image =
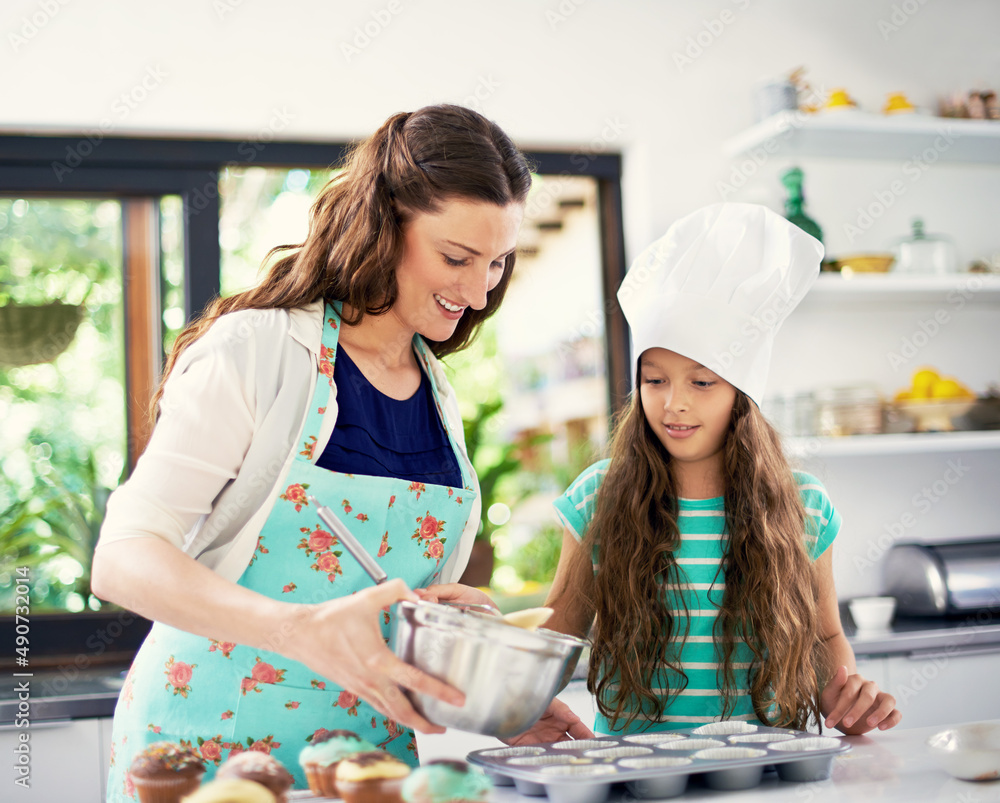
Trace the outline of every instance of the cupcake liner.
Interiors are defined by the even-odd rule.
[[[309,788],[314,794],[323,797],[339,797],[338,788],[336,782],[336,771],[339,761],[325,767],[315,763],[302,764]]]
[[[762,757],[767,755],[766,750],[746,747],[722,747],[720,748],[712,748],[700,750],[693,754],[693,758],[709,760],[739,760]]]
[[[140,803],[179,803],[183,797],[197,790],[200,784],[204,770],[195,775],[187,776],[178,775],[170,778],[145,778],[132,775],[132,781],[139,799]]]
[[[691,733],[704,736],[719,735],[728,735],[753,733],[757,730],[757,726],[751,723],[738,720],[724,720],[703,725],[692,730]]]
[[[399,803],[404,778],[382,778],[378,779],[368,779],[360,781],[347,781],[341,780],[338,785],[339,793],[345,803]]]

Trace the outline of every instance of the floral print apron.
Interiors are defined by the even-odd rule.
[[[361,737],[414,766],[417,762],[415,734],[312,670],[281,655],[282,633],[273,634],[270,651],[201,637],[156,622],[139,651],[125,681],[115,712],[107,799],[114,802],[137,799],[127,771],[133,757],[153,741],[170,740],[198,748],[208,767],[205,779],[231,754],[249,749],[271,752],[295,777],[297,789],[307,787],[297,756],[318,731],[342,728],[357,732]],[[313,466],[312,460],[325,407],[330,400],[340,321],[337,309],[327,305],[319,361],[320,374],[303,429],[304,441],[258,539],[257,547],[238,584],[273,598],[306,604],[341,597],[373,585],[371,580],[319,519],[307,493],[335,511],[392,578],[402,577],[412,589],[433,583],[463,534],[474,499],[468,467],[456,445],[456,433],[448,431],[466,487],[454,488],[391,478],[344,474]],[[431,382],[438,415],[447,427],[424,342],[416,337],[416,354]],[[388,640],[390,613],[381,612],[383,636]]]

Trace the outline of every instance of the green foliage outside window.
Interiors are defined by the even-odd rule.
[[[99,609],[100,605],[89,593],[89,565],[109,490],[116,486],[125,466],[125,429],[120,207],[116,201],[0,199],[0,314],[13,306],[36,306],[55,301],[84,306],[83,317],[68,348],[49,362],[24,365],[5,364],[0,350],[0,496],[0,611],[12,610],[14,569],[24,565],[31,568],[33,612]]]

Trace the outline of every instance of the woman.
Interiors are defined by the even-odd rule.
[[[392,602],[418,598],[410,589],[459,578],[479,522],[478,483],[465,449],[460,414],[437,358],[464,348],[500,304],[511,278],[517,234],[531,180],[528,166],[507,135],[474,111],[455,106],[436,106],[394,116],[349,155],[344,172],[328,184],[314,204],[305,243],[273,249],[278,257],[259,286],[215,303],[177,339],[156,399],[160,415],[149,444],[130,479],[112,497],[93,564],[93,592],[157,622],[132,665],[116,709],[109,801],[133,797],[127,770],[132,757],[151,741],[168,740],[198,746],[211,771],[231,753],[252,747],[273,753],[305,784],[296,756],[319,729],[347,728],[414,765],[417,750],[413,731],[441,732],[413,709],[401,689],[420,691],[460,705],[461,693],[397,660],[385,645]],[[376,588],[321,522],[308,495],[333,509],[394,579]],[[440,596],[461,593],[446,585]]]

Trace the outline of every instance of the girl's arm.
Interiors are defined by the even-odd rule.
[[[548,629],[583,638],[588,635],[593,621],[593,615],[585,601],[584,592],[589,592],[593,583],[592,561],[583,559],[580,543],[569,530],[564,530],[562,548],[552,587],[545,604],[555,611],[544,626]],[[591,738],[595,735],[564,702],[555,698],[539,721],[527,731],[505,741],[511,745],[526,745],[574,739]]]
[[[855,735],[862,734],[876,728],[883,730],[893,727],[901,721],[901,714],[895,707],[895,698],[858,674],[853,650],[842,628],[832,569],[832,546],[816,562],[819,584],[820,630],[829,650],[830,662],[828,669],[829,679],[821,694],[820,705],[826,727],[835,727],[846,734]]]
[[[114,602],[145,617],[205,637],[273,651],[308,665],[313,671],[361,697],[394,720],[424,732],[439,733],[445,729],[433,725],[417,713],[402,692],[403,687],[438,697],[454,705],[464,705],[463,694],[400,660],[385,645],[378,624],[381,609],[400,599],[417,599],[402,580],[396,580],[337,599],[315,604],[295,604],[275,600],[226,580],[165,541],[150,537],[125,539],[100,546],[95,552],[92,571],[92,590],[98,597]]]
[[[554,613],[545,625],[549,629],[582,638],[588,637],[594,618],[594,613],[589,603],[594,581],[592,560],[583,558],[581,543],[569,529],[564,529],[563,541],[559,560],[551,589],[545,605],[554,609]]]

